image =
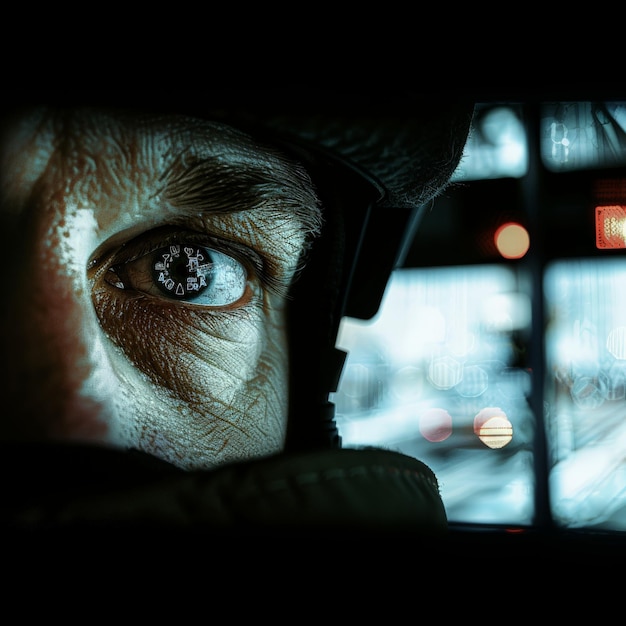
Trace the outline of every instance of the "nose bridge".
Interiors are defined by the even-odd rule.
[[[12,405],[17,409],[13,416],[0,423],[0,436],[32,439],[102,439],[104,433],[102,401],[86,392],[95,369],[103,366],[101,351],[98,361],[93,357],[99,345],[99,327],[91,300],[86,271],[90,250],[94,240],[96,226],[92,211],[78,207],[64,193],[62,188],[40,180],[30,193],[10,234],[13,262],[5,262],[5,283],[2,328],[1,357],[9,365],[6,386]]]

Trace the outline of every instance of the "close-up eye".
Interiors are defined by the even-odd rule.
[[[234,258],[215,249],[193,244],[174,243],[157,249],[132,260],[112,266],[108,271],[105,278],[106,282],[120,289],[140,291],[153,296],[162,297],[198,305],[217,307],[232,305],[242,298],[246,290],[247,274],[242,264]]]

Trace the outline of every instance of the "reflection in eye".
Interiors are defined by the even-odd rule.
[[[131,261],[111,267],[107,276],[107,282],[121,289],[133,289],[157,296],[165,296],[172,299],[209,306],[225,306],[235,303],[244,295],[246,287],[246,271],[239,261],[219,251],[202,246],[173,244],[156,250]]]

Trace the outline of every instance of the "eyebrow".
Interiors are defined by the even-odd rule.
[[[318,219],[319,202],[309,178],[302,167],[279,160],[244,160],[229,162],[218,156],[198,157],[194,155],[179,155],[161,177],[162,192],[166,200],[176,208],[221,214],[250,210],[271,205],[273,209],[283,209],[306,222]]]

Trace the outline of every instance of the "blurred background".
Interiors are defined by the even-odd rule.
[[[383,446],[421,459],[436,472],[451,525],[485,524],[510,527],[534,526],[626,531],[626,102],[491,102],[478,106],[471,133],[451,187],[428,208],[402,266],[394,271],[378,313],[370,320],[343,318],[337,344],[349,354],[334,400],[344,447]]]

